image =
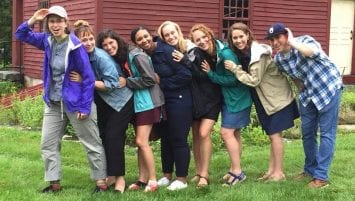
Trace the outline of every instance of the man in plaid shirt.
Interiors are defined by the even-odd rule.
[[[271,45],[277,52],[274,59],[279,69],[286,73],[295,80],[300,92],[299,96],[300,104],[299,103],[302,125],[302,137],[305,156],[304,172],[299,176],[311,176],[313,179],[308,183],[308,187],[313,188],[322,188],[328,186],[328,175],[329,169],[334,153],[339,108],[342,86],[342,80],[339,71],[335,65],[323,51],[320,45],[315,39],[310,36],[306,35],[294,38],[292,32],[281,23],[275,23],[268,29],[266,39],[268,39]],[[319,127],[320,133],[320,142],[318,147],[317,138],[317,132]]]

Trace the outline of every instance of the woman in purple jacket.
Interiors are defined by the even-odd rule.
[[[76,36],[70,33],[68,29],[68,20],[67,13],[63,7],[59,6],[53,6],[48,9],[41,9],[35,12],[31,18],[20,25],[16,31],[16,37],[20,40],[36,47],[41,50],[45,51],[43,67],[44,96],[45,106],[42,131],[41,148],[42,155],[45,165],[45,180],[51,184],[42,190],[43,193],[49,193],[58,192],[62,189],[60,184],[61,176],[61,165],[60,150],[61,140],[68,121],[72,124],[80,141],[85,147],[88,157],[90,165],[92,179],[96,180],[95,192],[108,189],[105,181],[106,175],[106,159],[105,154],[98,130],[97,123],[96,107],[93,101],[93,95],[95,78],[85,49]],[[34,33],[31,27],[35,23],[44,20],[47,32]],[[70,80],[70,71],[76,71],[82,76],[82,82],[78,83]]]

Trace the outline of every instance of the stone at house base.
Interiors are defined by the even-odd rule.
[[[18,81],[22,80],[21,79],[21,75],[20,72],[16,71],[0,71],[0,80]]]
[[[354,124],[350,124],[348,125],[338,125],[338,128],[341,129],[347,130],[351,130],[355,131],[355,125]]]

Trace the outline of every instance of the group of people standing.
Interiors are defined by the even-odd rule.
[[[48,9],[41,9],[35,12],[31,18],[20,25],[15,33],[18,39],[45,51],[43,71],[45,109],[43,122],[41,146],[42,155],[45,165],[45,180],[51,184],[41,192],[47,193],[61,191],[61,172],[60,145],[66,124],[70,121],[81,143],[85,146],[90,164],[92,178],[96,181],[95,192],[105,191],[111,188],[120,193],[125,192],[125,162],[124,149],[126,133],[129,123],[133,124],[136,136],[138,168],[139,175],[136,182],[128,186],[129,191],[142,189],[146,192],[153,192],[163,185],[169,190],[179,190],[187,187],[187,179],[190,160],[190,148],[188,142],[188,135],[191,127],[193,136],[192,146],[196,172],[191,181],[196,183],[197,189],[209,185],[209,165],[212,153],[211,131],[221,112],[221,136],[225,144],[230,160],[230,165],[223,177],[225,186],[232,186],[245,180],[246,176],[241,167],[241,156],[242,152],[241,129],[249,124],[251,105],[254,104],[263,129],[269,137],[271,144],[268,170],[258,179],[266,181],[282,181],[286,179],[283,170],[283,149],[282,131],[292,127],[295,119],[301,116],[302,123],[303,143],[306,157],[303,175],[313,177],[308,187],[315,188],[328,186],[328,177],[329,167],[333,156],[338,113],[342,83],[338,70],[322,50],[319,44],[310,36],[294,38],[292,32],[281,23],[276,23],[268,30],[266,38],[277,52],[273,60],[271,47],[257,42],[248,26],[242,23],[235,23],[230,27],[226,43],[216,39],[211,29],[203,24],[195,24],[189,32],[190,40],[184,37],[178,24],[171,21],[165,21],[158,27],[157,36],[153,36],[145,26],[139,26],[133,29],[130,36],[133,45],[129,45],[114,30],[108,29],[102,30],[96,37],[88,22],[80,20],[74,23],[75,30],[70,33],[67,11],[62,6],[53,6]],[[158,180],[156,176],[153,150],[149,145],[149,137],[154,125],[154,132],[161,136],[161,160],[163,176]],[[286,74],[290,75],[300,87],[300,114]],[[32,30],[33,23],[44,21],[46,31],[37,33]],[[317,143],[317,132],[320,127],[320,147]]]

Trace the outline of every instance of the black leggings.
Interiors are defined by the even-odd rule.
[[[132,119],[134,113],[133,108],[133,98],[130,99],[122,109],[118,112],[106,103],[99,95],[95,96],[95,101],[97,105],[98,125],[101,139],[102,139],[106,155],[107,165],[107,176],[121,176],[125,175],[125,155],[124,151],[126,135],[126,131],[129,123]]]
[[[192,122],[192,108],[172,108],[167,106],[167,120],[162,122],[158,126],[159,131],[161,134],[161,155],[162,167],[163,173],[173,173],[174,164],[175,162],[176,174],[177,177],[185,177],[188,175],[188,171],[190,159],[190,151],[187,139]]]

